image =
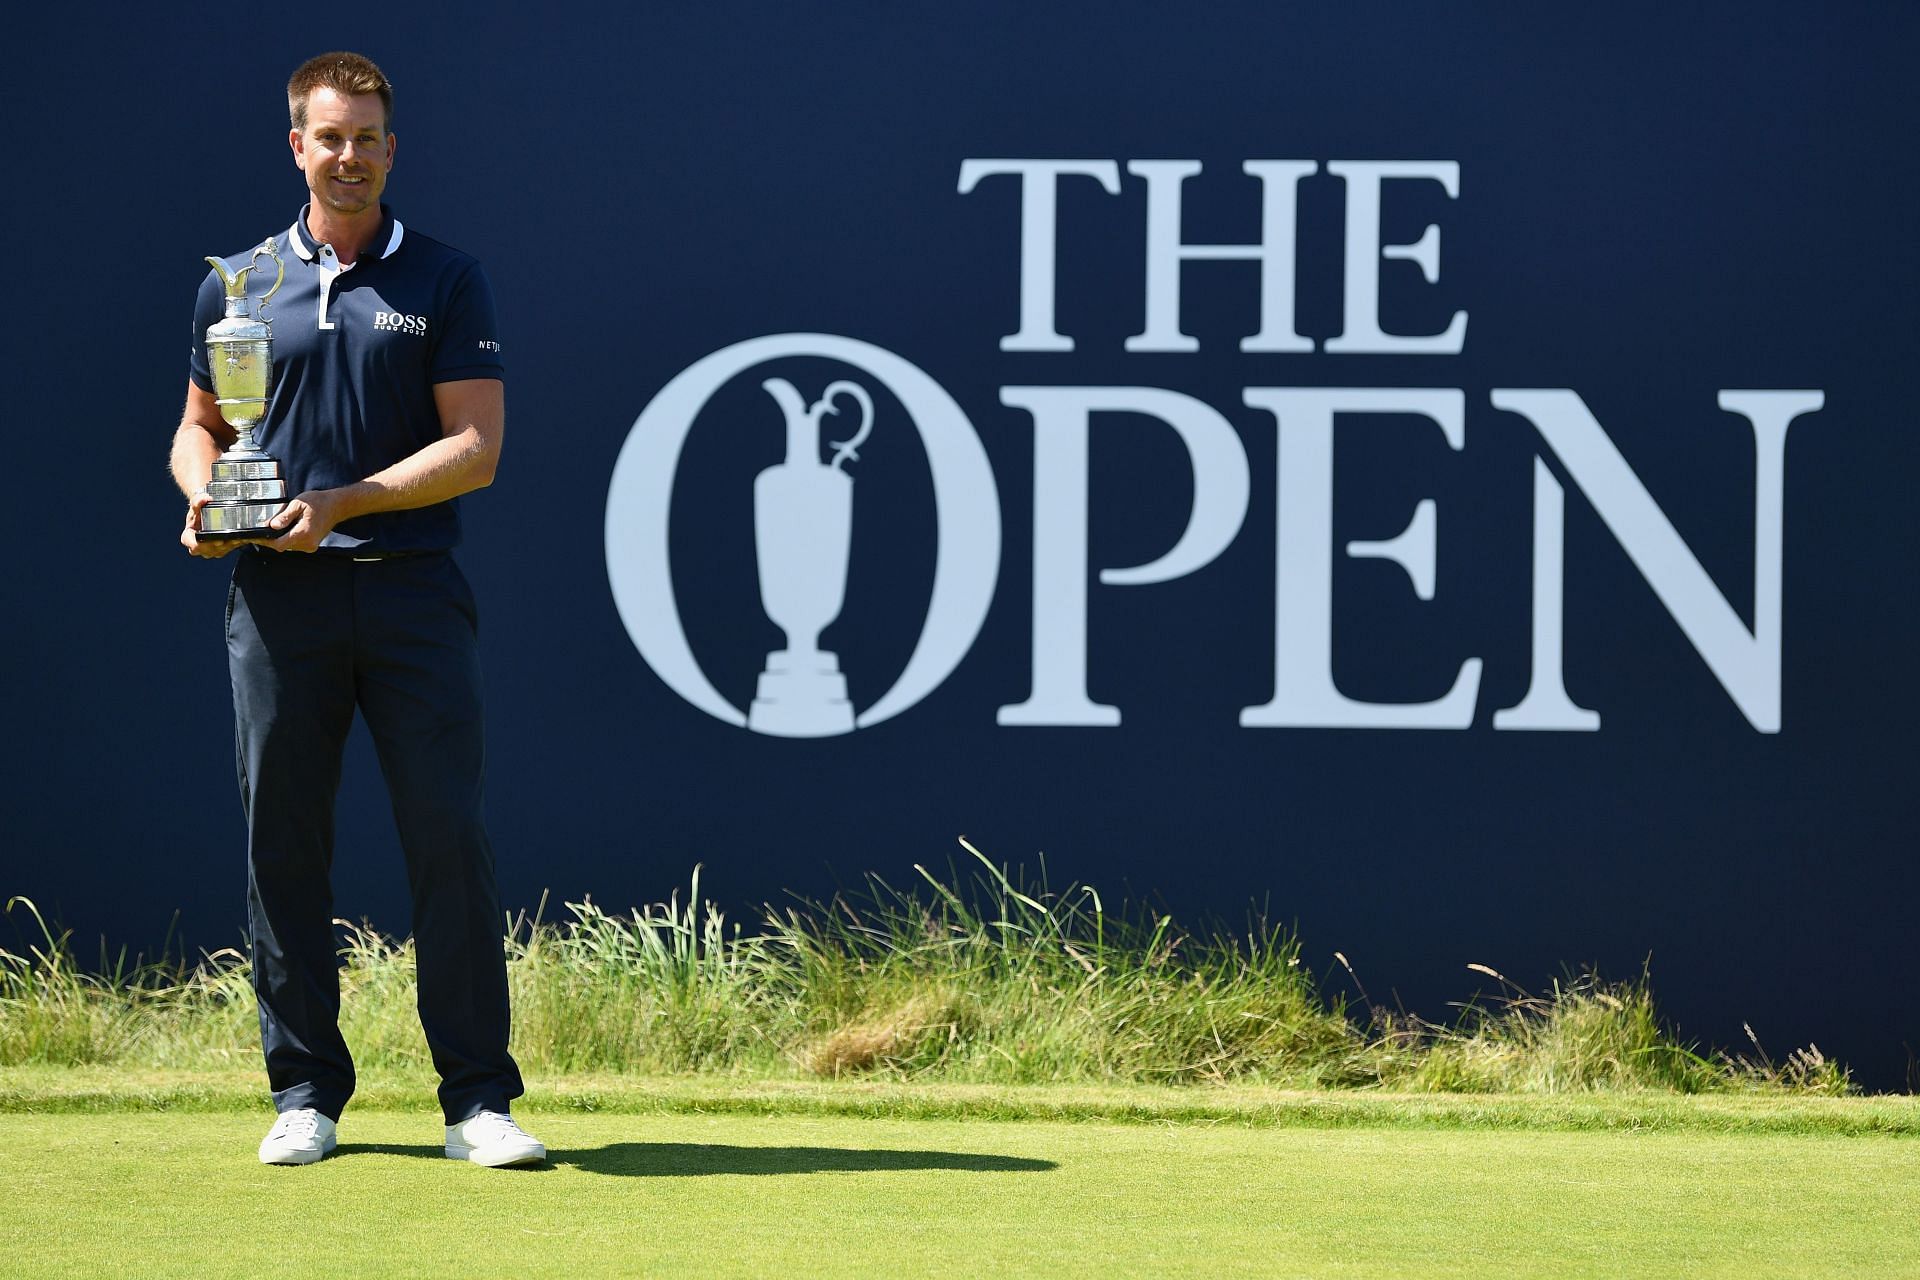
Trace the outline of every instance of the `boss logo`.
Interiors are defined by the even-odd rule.
[[[375,311],[373,328],[377,331],[399,332],[422,336],[426,333],[428,325],[427,317],[384,311]]]

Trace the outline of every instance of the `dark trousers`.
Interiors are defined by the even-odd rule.
[[[441,1084],[438,1095],[449,1125],[485,1109],[503,1111],[524,1088],[508,1049],[509,1006],[493,855],[482,817],[484,752],[480,670],[473,595],[451,555],[436,553],[376,560],[247,550],[237,553],[228,611],[227,639],[234,698],[239,784],[248,825],[249,910],[254,978],[268,1078],[279,1111],[312,1106],[336,1120],[354,1090],[354,1067],[338,1026],[340,1002],[330,877],[334,808],[344,748],[356,706],[366,719],[389,790],[412,891],[419,1015]]]

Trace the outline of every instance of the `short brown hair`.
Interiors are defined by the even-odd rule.
[[[346,51],[332,51],[315,56],[296,69],[288,83],[287,92],[291,125],[297,132],[306,128],[308,98],[315,89],[326,88],[345,96],[376,93],[382,102],[385,129],[391,130],[393,105],[391,83],[377,65],[363,55]]]

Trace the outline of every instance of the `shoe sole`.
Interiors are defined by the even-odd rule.
[[[478,1149],[461,1145],[447,1144],[444,1149],[447,1158],[474,1163],[483,1167],[498,1168],[526,1166],[543,1162],[547,1156],[543,1145],[530,1149],[519,1150],[499,1157],[482,1157]]]
[[[274,1166],[295,1166],[316,1163],[336,1149],[337,1139],[329,1140],[320,1150],[309,1150],[297,1149],[281,1151],[271,1155],[264,1147],[259,1153],[260,1162],[265,1165]]]

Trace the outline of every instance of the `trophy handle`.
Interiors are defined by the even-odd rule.
[[[825,408],[826,412],[836,413],[840,412],[831,403],[836,394],[845,393],[860,406],[862,416],[860,425],[853,437],[844,441],[829,442],[834,454],[830,465],[835,469],[844,469],[844,462],[859,459],[858,448],[870,435],[873,422],[873,407],[871,399],[865,388],[854,382],[843,380],[828,384],[816,406]]]
[[[257,305],[256,318],[264,323],[268,323],[265,313],[268,302],[284,282],[286,268],[284,262],[276,251],[274,240],[270,237],[254,250],[249,262],[249,270],[257,269],[258,259],[263,255],[267,256],[276,264],[277,272],[275,282],[259,299]]]

